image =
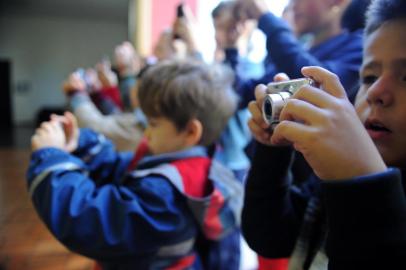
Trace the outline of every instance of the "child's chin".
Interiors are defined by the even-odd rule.
[[[387,166],[397,166],[397,164],[399,160],[399,158],[394,155],[395,151],[381,144],[376,144],[378,150],[384,161]]]

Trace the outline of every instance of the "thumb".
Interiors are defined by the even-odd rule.
[[[261,104],[262,104],[264,98],[266,94],[267,87],[263,84],[260,84],[256,86],[255,91],[255,97],[258,103]]]
[[[191,9],[188,5],[183,5],[183,10],[185,17],[187,21],[192,23],[196,23],[196,20],[194,15]]]
[[[279,73],[274,76],[274,80],[275,82],[279,82],[286,81],[290,79],[288,75],[285,73]]]

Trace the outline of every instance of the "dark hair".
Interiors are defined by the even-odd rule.
[[[211,14],[213,19],[215,19],[221,16],[222,13],[226,10],[230,10],[232,11],[234,7],[234,1],[229,0],[227,1],[222,1],[213,9]]]
[[[352,0],[351,2],[345,10],[342,16],[341,23],[342,28],[344,28],[351,32],[361,29],[365,28],[365,23],[366,13],[367,9],[371,2],[371,0]]]
[[[141,68],[136,76],[136,79],[141,79],[142,77],[146,72],[149,68],[153,66],[153,64],[147,64]]]
[[[203,127],[203,132],[200,144],[207,146],[213,143],[217,140],[224,129],[229,118],[234,114],[237,104],[237,97],[232,88],[233,76],[231,71],[224,66],[216,65],[208,65],[201,62],[172,60],[161,62],[149,68],[143,75],[139,84],[138,97],[142,111],[149,117],[165,117],[174,123],[178,130],[183,130],[190,121],[195,118],[201,122]]]
[[[398,19],[406,19],[406,0],[373,0],[368,10],[367,15],[365,34],[368,35],[377,30],[380,26],[386,22]]]

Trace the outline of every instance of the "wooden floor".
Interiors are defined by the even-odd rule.
[[[29,138],[31,131],[24,130],[13,134],[9,136],[5,136],[3,130],[0,139],[0,270],[88,270],[93,269],[93,262],[85,258],[70,252],[55,240],[40,220],[32,206],[26,187],[25,175],[27,168],[30,154],[29,149]]]

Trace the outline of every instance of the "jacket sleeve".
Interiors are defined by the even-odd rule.
[[[104,135],[115,143],[119,151],[131,150],[131,151],[135,150],[143,135],[143,125],[137,121],[135,114],[130,113],[126,113],[107,115],[103,115],[95,106],[88,96],[78,93],[70,97],[70,105],[74,113],[78,120],[79,125],[82,127],[90,128]]]
[[[329,269],[406,269],[406,264],[405,260],[406,254],[406,201],[400,173],[397,169],[390,169],[383,173],[365,176],[349,180],[337,181],[327,181],[322,183],[322,194],[326,206],[328,221],[328,234],[326,251],[329,258]]]
[[[294,78],[301,77],[301,68],[304,66],[320,66],[325,68],[336,74],[340,79],[344,87],[347,91],[351,89],[358,80],[359,68],[362,62],[362,32],[347,33],[351,37],[337,40],[337,43],[325,45],[326,47],[321,49],[316,46],[308,50],[300,43],[283,20],[270,13],[264,15],[260,18],[258,27],[264,32],[267,38],[267,49],[270,56],[278,71],[287,73],[290,77]],[[318,48],[319,52],[315,52]]]
[[[244,204],[242,216],[242,230],[246,240],[250,247],[262,256],[270,258],[278,258],[289,257],[296,242],[306,206],[308,200],[311,195],[311,191],[293,184],[294,180],[289,172],[290,166],[292,160],[293,150],[288,147],[270,147],[259,144],[257,147],[253,162],[247,179]]]
[[[128,76],[120,77],[119,80],[119,88],[121,96],[121,99],[123,103],[124,111],[128,111],[132,109],[131,100],[130,95],[131,89],[136,83],[136,77],[131,75],[126,75]]]
[[[291,79],[302,77],[301,68],[305,66],[320,66],[336,74],[340,80],[347,92],[348,96],[353,97],[357,89],[359,68],[362,62],[362,32],[347,33],[351,37],[326,45],[324,52],[316,51],[321,48],[314,47],[309,50],[302,45],[297,39],[284,21],[271,13],[266,13],[258,20],[258,28],[262,30],[266,37],[267,41],[267,57],[270,61],[267,65],[267,70],[265,75],[261,78],[257,80],[236,80],[236,87],[237,91],[242,98],[242,104],[248,104],[249,101],[254,99],[254,90],[256,85],[260,83],[268,83],[272,81],[275,74],[279,72],[285,72]]]
[[[123,183],[111,183],[100,185],[87,176],[88,168],[81,160],[57,149],[49,148],[33,153],[27,177],[29,190],[34,205],[39,215],[55,237],[71,250],[92,258],[100,260],[116,259],[123,256],[144,257],[155,255],[162,246],[169,246],[182,240],[190,238],[195,228],[192,218],[184,214],[187,210],[184,202],[167,180],[157,176],[153,176],[140,180],[130,178]]]
[[[256,86],[261,83],[265,84],[269,82],[273,81],[273,77],[275,74],[274,70],[274,66],[270,63],[267,64],[265,74],[261,77],[257,79],[243,79],[241,75],[238,71],[237,67],[240,61],[238,51],[236,48],[226,48],[225,51],[225,57],[224,64],[228,65],[234,72],[235,77],[233,85],[235,90],[239,97],[239,108],[243,109],[247,107],[250,101],[255,99],[254,90]]]
[[[106,182],[116,181],[122,178],[126,172],[134,154],[133,152],[117,152],[114,144],[103,135],[86,128],[80,130],[78,146],[73,155],[81,159],[81,161],[85,163],[86,169],[89,173],[89,176],[100,184]]]

